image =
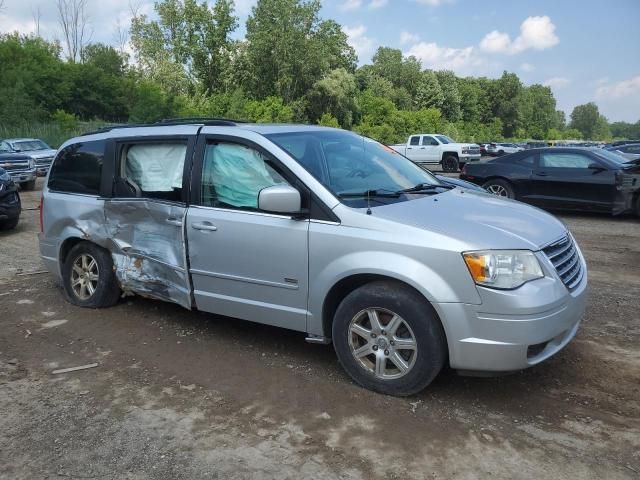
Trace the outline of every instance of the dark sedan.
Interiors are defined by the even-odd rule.
[[[0,229],[12,229],[16,227],[18,223],[21,210],[21,204],[19,195],[17,191],[17,187],[8,173],[4,169],[0,168]]]
[[[543,208],[565,210],[584,210],[606,212],[614,215],[632,211],[640,216],[640,161],[629,160],[617,154],[600,149],[592,149],[559,147],[533,149],[519,152],[482,163],[467,164],[460,175],[461,179],[480,185],[493,194],[519,200]]]

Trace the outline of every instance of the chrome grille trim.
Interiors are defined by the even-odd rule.
[[[582,264],[577,250],[571,237],[568,235],[562,239],[549,245],[542,250],[553,265],[564,284],[570,290],[574,289],[580,282],[584,274]]]

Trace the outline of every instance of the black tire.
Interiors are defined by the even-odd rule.
[[[15,229],[18,224],[19,220],[19,217],[16,217],[16,218],[0,222],[0,230],[11,230]]]
[[[21,184],[21,189],[25,191],[31,191],[35,189],[36,183],[36,179],[29,181]]]
[[[515,192],[512,185],[508,181],[500,179],[491,179],[482,185],[489,193],[511,199],[515,199]]]
[[[82,241],[75,245],[69,253],[62,267],[63,284],[67,300],[71,303],[80,307],[93,308],[103,308],[115,305],[120,297],[121,292],[114,273],[112,258],[108,251],[90,242]],[[86,255],[96,260],[97,266],[97,283],[94,292],[87,298],[82,298],[76,293],[72,287],[72,272],[74,264],[82,255]]]
[[[436,312],[428,301],[417,292],[401,284],[391,281],[377,281],[365,285],[351,292],[341,303],[337,309],[332,327],[333,344],[340,363],[353,380],[365,388],[388,395],[405,396],[419,392],[432,382],[444,366],[447,356],[447,345],[445,333]],[[371,309],[385,310],[390,314],[397,314],[411,330],[405,329],[415,340],[417,350],[409,353],[411,365],[405,374],[397,378],[386,379],[376,376],[375,372],[368,369],[358,361],[352,352],[353,338],[368,343],[351,331],[351,322],[361,315],[364,310]],[[385,355],[385,366],[389,359],[386,347],[380,347],[375,343],[380,341],[383,335],[385,342],[395,339],[399,342],[395,334],[379,332],[377,337],[368,341],[376,351],[363,358],[372,364],[378,355]],[[387,326],[392,322],[388,321]]]
[[[453,155],[446,155],[441,162],[443,171],[447,173],[454,173],[458,171],[459,166],[457,157]]]

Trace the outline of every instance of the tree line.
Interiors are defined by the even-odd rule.
[[[79,121],[126,122],[147,122],[170,117],[226,117],[261,122],[304,122],[352,129],[387,143],[403,141],[409,134],[421,131],[440,132],[464,141],[515,139],[582,139],[605,140],[615,137],[640,137],[640,123],[608,122],[593,103],[576,106],[569,119],[558,109],[551,88],[537,84],[525,86],[515,73],[504,72],[500,78],[459,77],[450,71],[435,71],[424,67],[416,57],[405,57],[400,50],[380,46],[369,65],[358,66],[358,58],[340,24],[320,16],[321,0],[258,0],[246,22],[246,36],[239,41],[232,36],[239,26],[232,1],[162,0],[156,3],[154,20],[135,11],[126,38],[119,46],[82,43],[82,33],[87,25],[71,19],[84,18],[84,0],[74,0],[82,10],[73,12],[73,0],[61,0],[60,18],[66,45],[65,59],[61,45],[31,34],[7,33],[0,35],[0,126],[52,121],[70,129]],[[123,45],[131,45],[132,59]]]

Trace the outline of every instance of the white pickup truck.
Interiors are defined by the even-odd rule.
[[[438,134],[417,134],[409,137],[406,144],[402,144],[390,145],[390,147],[402,154],[420,166],[429,165],[441,164],[444,172],[456,172],[460,169],[468,162],[481,160],[480,145],[467,143],[457,143],[447,136]]]

